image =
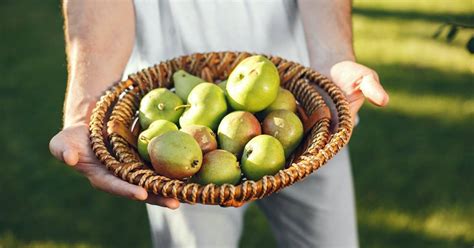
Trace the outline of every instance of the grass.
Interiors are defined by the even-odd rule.
[[[473,23],[474,6],[467,1],[359,1],[355,2],[354,14],[355,48],[359,61],[377,70],[391,97],[390,105],[383,110],[366,105],[360,113],[361,121],[355,132],[350,145],[356,189],[360,240],[362,247],[467,247],[474,245],[474,199],[471,192],[474,187],[474,148],[470,140],[474,137],[473,58],[463,46],[474,33],[464,29],[452,43],[430,38],[442,21],[450,19]],[[150,242],[146,212],[143,204],[118,198],[93,190],[84,178],[53,159],[49,154],[47,146],[50,137],[60,129],[61,111],[66,79],[62,27],[59,4],[55,0],[36,5],[22,1],[5,0],[0,3],[1,24],[0,73],[2,80],[0,87],[0,113],[3,117],[0,134],[3,144],[0,150],[0,162],[2,169],[0,176],[0,247],[149,247]],[[267,223],[258,208],[252,205],[247,212],[241,247],[273,247],[275,243]]]

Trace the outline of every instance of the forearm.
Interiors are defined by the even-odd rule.
[[[68,84],[64,106],[64,127],[81,122],[88,122],[90,112],[96,101],[105,90],[120,79],[133,48],[135,29],[135,20],[132,0],[113,1],[79,0],[65,0],[63,6],[65,21],[65,32],[66,50],[68,65]]]
[[[315,69],[324,73],[329,73],[330,66],[342,61],[355,59],[353,49],[352,39],[351,0],[298,0],[298,4],[303,24],[310,61],[311,66]]]

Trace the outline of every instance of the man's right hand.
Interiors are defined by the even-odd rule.
[[[72,167],[87,177],[93,187],[109,193],[152,204],[175,209],[179,207],[179,201],[172,198],[165,198],[150,194],[143,188],[129,183],[115,176],[97,159],[90,146],[88,125],[82,123],[70,126],[62,130],[51,139],[49,146],[51,153],[59,160]]]

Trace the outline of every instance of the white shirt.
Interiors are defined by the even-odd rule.
[[[307,49],[302,25],[297,6],[296,0],[135,0],[136,26],[136,34],[135,45],[125,75],[132,73],[165,60],[180,56],[198,52],[223,51],[240,51],[253,52],[279,56],[305,65],[309,65]]]

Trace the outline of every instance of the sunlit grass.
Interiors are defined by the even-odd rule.
[[[36,240],[25,242],[20,240],[14,236],[12,232],[6,232],[0,235],[0,248],[96,248],[101,246],[94,245],[83,242],[76,243],[46,240]]]
[[[453,73],[460,72],[474,73],[474,59],[464,47],[468,40],[474,33],[473,31],[460,31],[456,38],[452,43],[447,43],[443,38],[433,39],[432,36],[441,23],[434,22],[393,19],[381,20],[356,15],[354,19],[355,45],[356,54],[360,60],[372,63],[415,65],[421,67],[435,68],[442,71],[448,71]]]
[[[474,4],[469,0],[448,0],[450,1],[442,0],[381,0],[376,1],[370,0],[354,0],[354,6],[357,7],[366,9],[387,10],[399,11],[401,12],[406,11],[410,11],[423,13],[427,13],[434,14],[432,13],[451,14],[472,14],[474,11]]]
[[[409,231],[421,235],[425,235],[437,238],[452,240],[462,239],[467,243],[474,242],[474,224],[471,219],[466,219],[463,215],[458,213],[455,209],[444,209],[432,212],[426,215],[415,215],[395,209],[375,209],[368,211],[359,211],[359,219],[365,224],[377,228],[386,228],[394,230],[405,231]]]
[[[431,95],[427,94],[423,95],[417,95],[408,93],[404,91],[397,91],[393,90],[389,92],[391,99],[389,106],[384,110],[379,111],[395,111],[411,117],[428,117],[440,121],[454,121],[456,122],[469,120],[474,121],[474,98],[468,99],[464,99],[457,97],[438,95]],[[368,104],[367,107],[376,108]]]

